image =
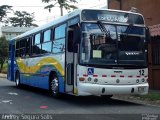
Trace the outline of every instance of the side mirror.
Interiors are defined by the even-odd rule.
[[[147,31],[145,32],[146,38],[146,42],[149,43],[150,43],[151,39],[151,37],[150,32],[148,27],[147,26],[145,30]]]

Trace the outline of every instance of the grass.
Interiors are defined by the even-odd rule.
[[[155,101],[160,100],[160,92],[150,92],[146,95],[140,95],[136,96],[138,97],[142,100],[144,100]]]

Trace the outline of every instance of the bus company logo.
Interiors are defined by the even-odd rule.
[[[122,73],[122,71],[114,71],[114,73]]]
[[[125,52],[126,55],[139,55],[139,52]]]

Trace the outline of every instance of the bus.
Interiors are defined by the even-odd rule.
[[[130,95],[138,94],[143,95],[148,93],[149,86],[148,81],[147,54],[147,44],[149,40],[149,31],[145,25],[143,16],[139,13],[131,11],[125,11],[106,9],[77,9],[64,16],[58,18],[47,24],[26,32],[10,40],[9,51],[8,70],[8,74],[7,76],[8,80],[15,82],[17,87],[21,86],[22,84],[49,90],[53,96],[57,96],[61,94],[68,94],[78,96],[88,96],[92,95],[106,97],[110,97],[115,94],[132,94]]]

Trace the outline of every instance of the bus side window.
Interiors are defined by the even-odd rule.
[[[51,39],[51,30],[50,29],[46,31],[45,30],[43,37],[43,41],[42,39],[43,43],[46,42],[50,41]]]
[[[43,33],[43,37],[42,42],[43,40],[42,47],[41,53],[43,54],[47,53],[51,53],[51,48],[52,44],[51,39],[51,29],[48,30],[47,30]]]
[[[66,24],[63,24],[55,28],[54,33],[53,31],[54,35],[53,45],[52,52],[54,53],[58,53],[66,51],[65,50],[65,36],[66,36],[65,32],[66,28]]]
[[[21,57],[25,57],[26,55],[26,49],[27,39],[25,38],[26,39],[22,39],[20,42],[20,55]]]
[[[32,50],[32,54],[33,56],[38,55],[41,53],[41,42],[40,44],[41,37],[41,33],[39,33],[35,35],[34,38]]]
[[[16,57],[19,57],[19,51],[20,41],[16,41]]]
[[[32,56],[31,55],[31,47],[32,41],[32,37],[30,37],[27,39],[26,46],[26,57]]]
[[[41,34],[39,33],[35,35],[34,39],[35,39],[34,43],[36,44],[40,44],[40,42]]]
[[[43,43],[42,46],[42,51],[41,52],[42,54],[47,53],[51,53],[51,50],[52,42],[45,42],[47,43]]]
[[[29,43],[29,56],[33,55],[32,54],[32,46],[33,36],[32,36],[28,39],[30,40]]]

